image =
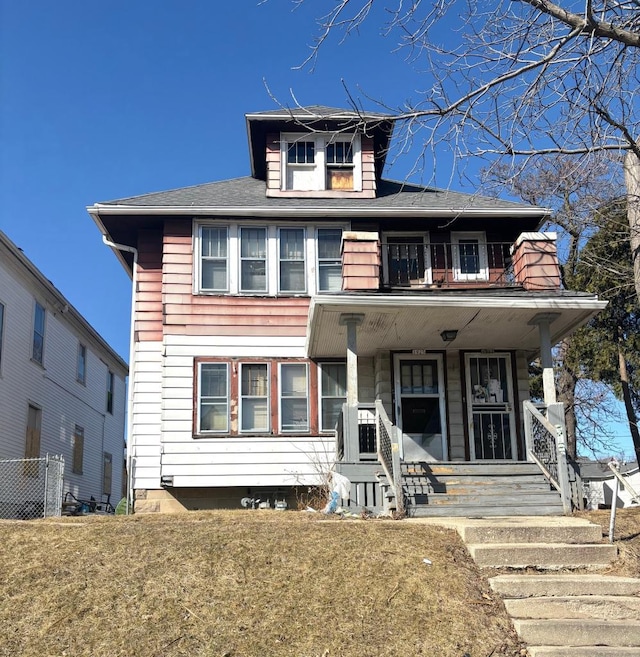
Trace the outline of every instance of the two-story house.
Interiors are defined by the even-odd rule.
[[[128,371],[127,365],[57,289],[4,233],[0,231],[0,460],[40,459],[48,455],[62,455],[65,462],[63,494],[70,493],[81,499],[103,501],[108,496],[116,503],[121,498],[124,451],[124,423],[126,402],[125,381]],[[5,467],[2,472],[2,508],[10,512],[16,506],[29,500],[20,500],[20,481],[24,472],[21,468],[10,470]],[[10,472],[17,473],[12,481]]]
[[[544,367],[545,401],[554,404],[551,346],[595,314],[604,304],[591,295],[561,289],[554,235],[537,232],[549,215],[545,208],[386,180],[381,176],[394,125],[389,116],[316,106],[246,115],[252,176],[95,204],[87,209],[133,280],[135,317],[130,424],[131,491],[138,511],[239,505],[241,497],[284,495],[316,483],[332,467],[352,481],[351,504],[380,510],[391,497],[404,494],[413,506],[433,504],[448,486],[437,478],[439,465],[482,464],[487,475],[506,464],[510,472],[529,457],[525,439],[523,402],[529,398],[528,362],[540,353]],[[553,502],[545,479],[538,507]]]

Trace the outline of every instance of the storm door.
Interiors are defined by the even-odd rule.
[[[467,392],[469,423],[470,456],[472,460],[501,460],[516,459],[517,455],[511,358],[509,354],[467,354],[465,358],[467,382]]]
[[[394,363],[396,422],[402,437],[402,458],[406,461],[418,461],[422,460],[433,461],[446,459],[446,441],[444,383],[441,355],[427,355],[421,356],[406,354],[396,354]]]

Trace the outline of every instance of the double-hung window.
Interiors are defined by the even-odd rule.
[[[308,369],[306,363],[280,363],[280,432],[309,432],[308,380]]]
[[[318,280],[318,291],[337,291],[341,290],[342,282],[342,271],[341,250],[342,230],[331,228],[318,228],[317,233]]]
[[[267,292],[267,233],[266,228],[241,227],[240,232],[240,292]]]
[[[306,292],[305,240],[305,230],[301,228],[279,228],[279,291],[285,293]]]
[[[267,363],[241,363],[240,368],[240,431],[249,433],[269,431],[270,426],[269,419],[269,368]]]
[[[346,400],[346,363],[322,363],[320,367],[320,428],[323,432],[335,430],[343,405]]]
[[[214,291],[223,292],[228,290],[228,227],[200,226],[200,250],[201,254],[200,271],[200,288],[204,291]]]
[[[488,281],[489,275],[487,257],[487,246],[485,234],[482,232],[454,232],[452,235],[452,249],[454,272],[454,278],[458,281]]]
[[[35,302],[33,332],[32,349],[32,359],[41,365],[43,364],[43,358],[45,334],[46,314],[45,308],[37,301]]]
[[[282,191],[362,191],[361,141],[359,134],[320,134],[286,133],[281,135]]]
[[[199,398],[198,419],[198,429],[200,433],[227,433],[229,429],[229,369],[227,363],[200,363],[198,377]]]

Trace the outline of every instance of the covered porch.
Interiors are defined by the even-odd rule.
[[[489,290],[427,290],[416,293],[351,292],[312,298],[307,329],[307,354],[316,360],[346,359],[346,399],[336,433],[337,468],[354,482],[355,505],[414,509],[422,503],[439,500],[453,489],[437,474],[453,473],[460,482],[460,466],[466,463],[465,473],[476,478],[470,492],[477,484],[478,475],[485,485],[505,486],[496,480],[497,473],[522,478],[525,472],[543,476],[542,494],[554,480],[561,489],[566,467],[558,464],[558,450],[563,451],[564,412],[556,402],[551,347],[593,316],[604,304],[592,296],[555,290],[534,293],[515,289]],[[539,354],[544,370],[544,405],[536,407],[529,402],[528,362]],[[540,497],[540,504],[550,509],[554,506]]]

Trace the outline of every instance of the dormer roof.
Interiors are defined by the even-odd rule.
[[[320,105],[312,105],[303,107],[283,108],[245,114],[249,144],[252,177],[266,181],[266,145],[267,135],[271,133],[292,132],[357,132],[373,138],[376,176],[380,180],[394,126],[392,115],[361,110],[337,108]]]

